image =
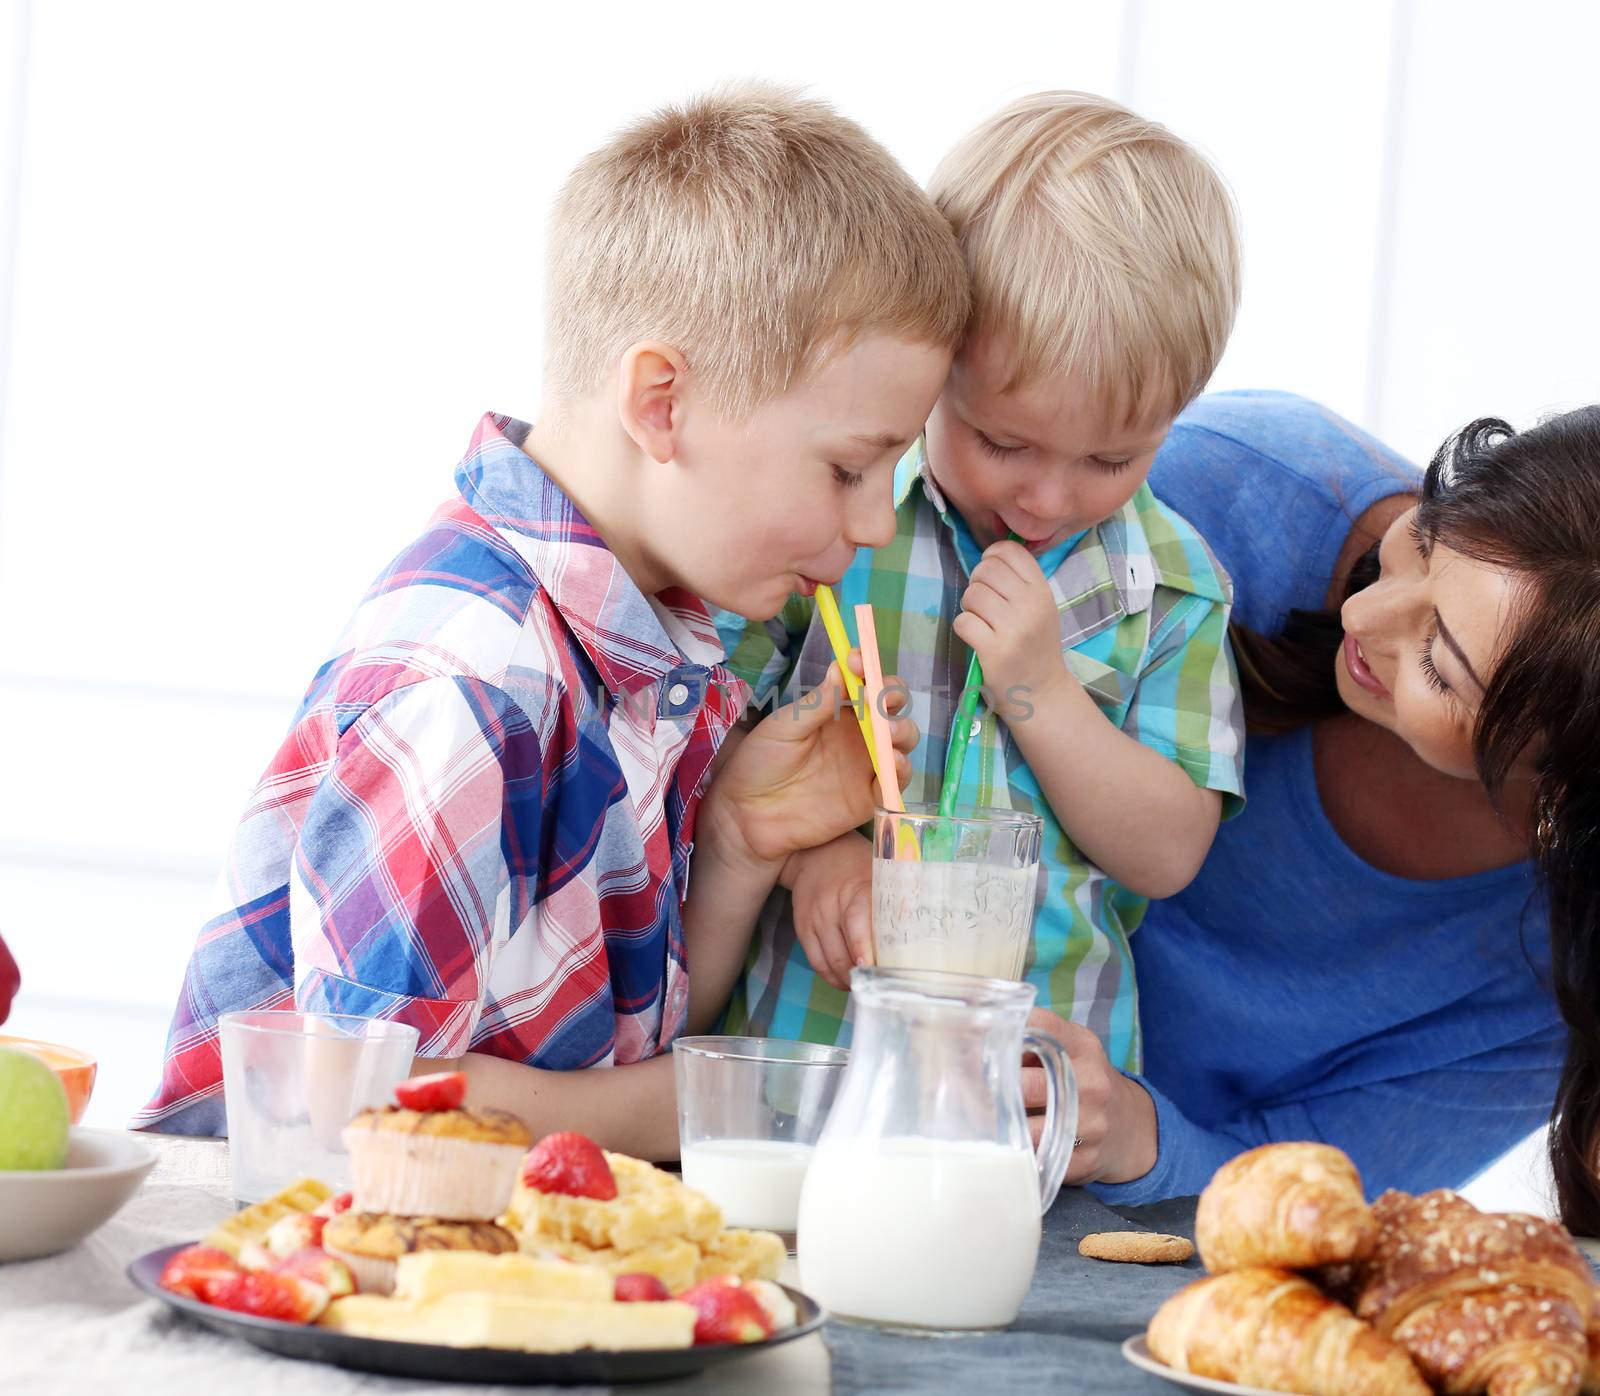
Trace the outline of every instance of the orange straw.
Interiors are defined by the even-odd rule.
[[[881,704],[885,685],[875,628],[874,614],[870,604],[862,603],[855,607],[857,631],[865,675],[866,708],[870,724],[880,788],[885,809],[903,813],[905,807],[898,783],[892,738],[887,715]]]

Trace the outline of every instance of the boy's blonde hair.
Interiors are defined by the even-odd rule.
[[[987,120],[950,151],[934,174],[929,191],[956,231],[972,278],[973,316],[968,334],[1004,344],[1012,365],[1007,391],[1047,376],[1083,373],[1131,419],[1150,407],[1177,412],[1202,390],[1220,358],[1232,328],[1239,296],[1239,250],[1234,201],[1205,157],[1164,128],[1101,96],[1051,90],[1020,98]]]
[[[635,122],[578,164],[559,196],[552,218],[546,289],[546,387],[559,401],[587,395],[599,387],[621,351],[640,339],[659,339],[677,348],[720,409],[737,418],[791,386],[830,352],[863,333],[883,333],[920,343],[953,348],[964,328],[969,308],[966,272],[950,229],[931,202],[880,145],[827,104],[772,85],[742,84],[674,106]]]

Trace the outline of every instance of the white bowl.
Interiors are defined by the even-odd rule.
[[[74,1128],[71,1132],[66,1166],[58,1170],[0,1171],[0,1262],[37,1258],[69,1249],[111,1218],[135,1194],[157,1159],[153,1150],[135,1137],[118,1131]]]

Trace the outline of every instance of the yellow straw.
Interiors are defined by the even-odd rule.
[[[848,697],[854,708],[860,729],[880,787],[887,789],[891,781],[886,781],[880,762],[866,705],[862,700],[862,685],[848,661],[852,647],[831,587],[821,583],[816,590],[817,607],[841,673]]]

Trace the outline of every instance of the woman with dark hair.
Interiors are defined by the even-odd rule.
[[[1560,1215],[1577,1232],[1600,1233],[1595,1157],[1600,1124],[1600,406],[1567,413],[1521,433],[1492,418],[1474,422],[1442,448],[1424,475],[1324,408],[1284,394],[1239,393],[1204,397],[1178,421],[1151,474],[1154,488],[1199,527],[1235,580],[1236,645],[1250,724],[1245,812],[1222,829],[1203,872],[1180,896],[1152,906],[1134,941],[1145,1049],[1141,1075],[1114,1073],[1093,1035],[1046,1013],[1035,1016],[1072,1051],[1085,1101],[1071,1178],[1118,1202],[1197,1192],[1225,1158],[1271,1139],[1325,1139],[1353,1155],[1370,1191],[1459,1186],[1547,1119]]]

